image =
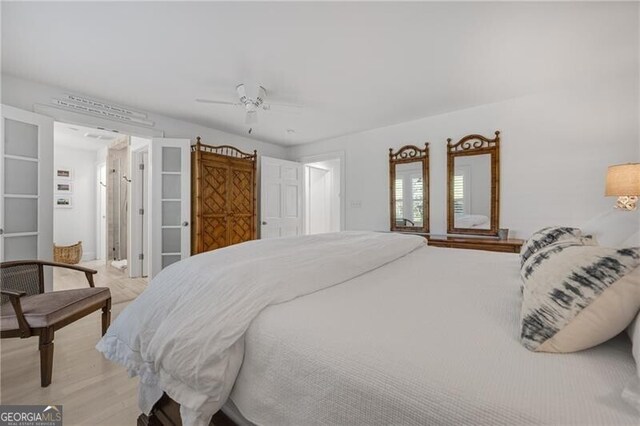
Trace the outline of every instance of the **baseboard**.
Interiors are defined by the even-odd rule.
[[[96,253],[94,252],[83,252],[82,259],[80,260],[85,261],[89,261],[96,260]]]

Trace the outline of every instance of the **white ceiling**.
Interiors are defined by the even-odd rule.
[[[54,143],[56,147],[66,147],[85,150],[96,151],[108,146],[114,141],[124,135],[110,131],[90,128],[81,126],[55,122],[54,125]]]
[[[230,107],[195,103],[194,98],[236,99],[234,88],[240,82],[248,83],[250,95],[259,83],[269,89],[268,101],[305,105],[301,114],[263,111],[251,137],[288,146],[393,124],[558,87],[586,78],[620,78],[620,72],[637,71],[638,17],[637,3],[335,3],[75,2],[61,3],[2,2],[2,71],[148,111],[155,112],[247,136],[243,111]]]

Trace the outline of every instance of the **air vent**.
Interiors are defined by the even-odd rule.
[[[117,136],[106,135],[102,135],[94,133],[89,132],[84,134],[85,137],[97,140],[102,140],[109,141],[113,140],[117,138]]]

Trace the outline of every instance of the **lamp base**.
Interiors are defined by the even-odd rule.
[[[637,209],[637,205],[639,198],[638,196],[619,196],[615,208],[628,211],[634,211]]]

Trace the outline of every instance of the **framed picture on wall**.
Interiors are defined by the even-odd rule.
[[[54,198],[54,204],[55,208],[72,208],[72,199],[70,196],[62,195],[56,195]]]
[[[57,179],[72,180],[73,178],[73,169],[65,167],[57,167],[55,171],[55,178]]]
[[[65,194],[69,194],[73,192],[73,183],[70,181],[61,180],[57,180],[55,183],[55,191],[56,193]]]

